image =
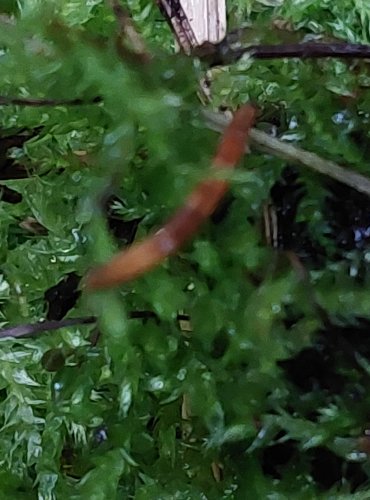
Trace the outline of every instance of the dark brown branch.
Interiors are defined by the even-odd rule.
[[[19,338],[35,336],[39,333],[50,331],[73,326],[93,324],[97,322],[97,318],[92,316],[90,317],[73,318],[60,320],[53,320],[26,324],[8,328],[0,329],[0,338]],[[129,319],[140,319],[144,320],[153,319],[159,322],[159,318],[155,312],[143,310],[141,311],[131,311],[128,315]],[[189,320],[189,316],[186,314],[179,314],[177,316],[177,320]]]
[[[292,44],[262,45],[253,45],[242,47],[234,47],[226,41],[223,41],[218,44],[205,43],[194,51],[194,55],[206,60],[211,65],[225,65],[235,62],[245,55],[258,59],[295,58],[299,58],[303,59],[310,58],[356,58],[363,59],[370,58],[370,45],[343,43],[320,43],[312,42]]]
[[[74,318],[57,321],[54,320],[28,324],[7,328],[0,330],[0,338],[12,337],[15,338],[33,336],[39,333],[58,329],[73,326],[84,324],[92,324],[96,322],[96,317],[84,317],[82,318]]]
[[[102,98],[98,96],[90,100],[84,100],[80,98],[72,99],[66,99],[34,98],[8,97],[10,96],[0,96],[0,105],[17,105],[34,107],[51,106],[67,105],[69,106],[88,105],[94,104],[102,102]]]

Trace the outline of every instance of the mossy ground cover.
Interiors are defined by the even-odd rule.
[[[206,67],[197,61],[174,53],[172,35],[153,2],[132,0],[127,4],[153,58],[149,65],[123,59],[116,47],[117,24],[109,5],[101,1],[10,0],[1,3],[0,34],[0,95],[56,100],[83,99],[84,105],[0,106],[0,143],[1,325],[5,327],[40,321],[96,315],[97,326],[70,327],[20,339],[0,340],[0,490],[2,498],[66,498],[257,499],[370,498],[367,430],[370,410],[369,283],[370,204],[366,196],[276,158],[251,151],[232,180],[230,194],[217,213],[180,253],[152,272],[118,289],[93,295],[79,292],[79,280],[94,264],[106,261],[118,247],[143,237],[170,215],[208,168],[219,137],[205,127],[197,91]],[[258,127],[366,175],[368,170],[370,94],[369,63],[336,59],[260,61],[246,59],[212,72],[212,106],[234,108],[248,100],[257,103],[261,111]],[[228,1],[230,29],[250,24],[252,42],[323,37],[368,44],[370,13],[365,1]],[[263,211],[272,206],[279,229],[272,249],[263,236]]]

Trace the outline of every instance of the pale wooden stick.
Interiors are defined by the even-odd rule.
[[[227,24],[226,19],[226,9],[225,0],[181,0],[180,2],[186,14],[197,41],[197,45],[201,45],[205,42],[209,42],[215,44],[220,43],[226,35],[226,28]]]
[[[156,0],[158,6],[174,33],[181,50],[186,54],[190,55],[195,48],[206,42],[213,44],[218,44],[225,38],[226,32],[226,9],[225,0]]]
[[[250,145],[260,151],[285,160],[290,163],[298,164],[330,177],[360,192],[370,196],[370,179],[361,174],[357,173],[334,162],[329,160],[325,160],[316,154],[284,142],[270,136],[264,132],[253,128],[250,133]],[[204,110],[202,113],[205,117],[207,126],[211,129],[221,133],[230,121],[228,117],[219,113]]]

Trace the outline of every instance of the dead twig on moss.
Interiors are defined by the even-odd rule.
[[[57,320],[46,321],[35,323],[20,325],[3,329],[0,330],[0,339],[9,337],[16,338],[28,337],[36,335],[39,333],[78,325],[86,324],[92,324],[96,322],[96,317],[84,317],[82,318],[75,318],[65,319],[57,321]]]
[[[0,339],[7,338],[21,338],[34,336],[40,333],[81,325],[91,325],[97,323],[97,318],[92,316],[88,317],[72,318],[58,320],[54,320],[40,321],[35,323],[31,323],[0,329]],[[144,321],[153,320],[157,322],[160,321],[158,316],[155,312],[147,310],[140,310],[138,311],[132,311],[128,313],[128,319],[133,320],[135,319]],[[189,322],[190,319],[188,315],[183,313],[177,313],[177,321],[182,322]]]
[[[366,59],[370,59],[370,45],[335,42],[330,43],[320,42],[309,42],[289,44],[283,44],[265,45],[261,44],[238,47],[233,47],[233,44],[229,44],[227,38],[218,44],[205,43],[193,51],[193,54],[208,62],[211,66],[218,65],[226,65],[231,64],[246,56],[256,59],[268,59],[291,58],[307,59],[328,58],[339,58],[346,59],[351,58]]]
[[[261,131],[253,128],[250,133],[250,146],[261,152],[272,155],[292,163],[307,167],[319,173],[330,177],[370,197],[370,178],[339,165],[332,161],[324,159],[318,155],[287,143],[272,137]],[[224,114],[204,110],[202,113],[205,117],[207,126],[211,129],[221,133],[230,121]]]
[[[102,102],[102,98],[98,96],[93,98],[89,100],[85,100],[81,98],[71,99],[63,99],[41,98],[27,98],[8,96],[0,96],[0,106],[5,106],[16,105],[32,107],[55,106],[64,106],[62,105],[72,106],[89,105],[98,103]]]

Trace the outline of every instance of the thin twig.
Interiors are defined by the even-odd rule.
[[[330,43],[310,42],[291,44],[261,45],[253,45],[241,47],[233,47],[233,45],[228,43],[227,39],[217,44],[212,44],[208,42],[195,49],[194,54],[205,60],[211,65],[223,65],[230,64],[237,61],[245,55],[258,59],[295,58],[307,59],[308,58],[349,58],[370,59],[370,46],[362,44],[340,43],[336,42]]]
[[[96,317],[84,317],[82,318],[73,318],[56,321],[57,320],[46,321],[35,323],[20,325],[13,327],[7,328],[0,330],[0,338],[13,337],[13,338],[26,337],[33,336],[39,333],[63,328],[73,326],[84,324],[92,324],[96,322]]]
[[[61,99],[39,98],[24,98],[18,97],[0,96],[0,105],[17,105],[33,107],[51,106],[70,105],[68,106],[88,105],[95,104],[101,102],[102,98],[98,96],[90,100],[84,100],[80,98],[72,99]]]
[[[97,322],[97,318],[92,316],[88,317],[85,317],[45,321],[25,324],[7,328],[0,329],[0,338],[10,338],[31,337],[43,332],[55,330],[73,326],[93,324]],[[128,319],[137,319],[146,320],[153,319],[159,322],[159,317],[155,312],[146,310],[142,310],[138,311],[132,311],[128,313]],[[177,313],[177,321],[189,321],[189,316],[186,314]]]
[[[286,143],[278,139],[274,138],[263,132],[254,128],[250,133],[250,145],[260,151],[277,157],[285,160],[290,163],[299,164],[309,168],[319,173],[330,177],[360,192],[370,196],[370,179],[347,168],[343,167],[332,161],[324,159],[316,154]],[[207,126],[211,129],[219,132],[223,131],[230,120],[224,115],[206,110],[202,112],[206,119]]]

